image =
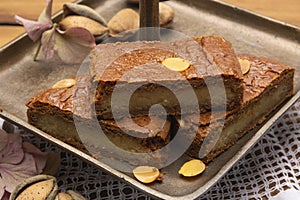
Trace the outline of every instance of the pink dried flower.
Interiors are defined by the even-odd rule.
[[[25,179],[32,176],[40,174],[45,166],[47,158],[48,153],[43,153],[37,148],[33,145],[28,143],[23,143],[20,134],[8,134],[0,128],[0,191],[0,199],[4,199],[7,198],[7,193],[11,193],[17,185]]]
[[[79,63],[83,61],[93,47],[96,45],[94,36],[87,30],[83,28],[76,27],[68,29],[65,31],[60,30],[58,24],[53,24],[51,20],[52,0],[47,0],[47,4],[45,8],[39,17],[38,21],[28,20],[18,16],[15,16],[15,20],[19,23],[23,25],[30,39],[34,41],[41,39],[41,42],[37,50],[34,60],[36,60],[38,54],[41,48],[46,59],[51,59],[57,52],[57,54],[63,62],[70,64]]]

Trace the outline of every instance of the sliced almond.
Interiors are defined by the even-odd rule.
[[[189,68],[191,64],[187,61],[181,58],[176,57],[174,58],[168,58],[163,61],[162,62],[163,65],[169,69],[173,71],[177,71],[180,72],[185,70]]]
[[[136,168],[133,171],[134,176],[140,181],[144,183],[149,183],[153,182],[159,178],[160,177],[160,173],[158,169],[154,167],[148,166],[140,166]]]
[[[205,169],[205,165],[202,161],[197,159],[193,159],[185,163],[180,169],[178,173],[186,177],[191,177],[196,176],[202,173]]]
[[[76,84],[76,80],[74,79],[64,79],[62,80],[61,80],[55,83],[52,87],[52,89],[57,89],[68,88],[74,86]]]
[[[250,61],[246,59],[239,59],[239,62],[241,67],[242,73],[243,75],[248,73],[250,69],[251,65]]]
[[[47,199],[49,195],[54,187],[54,181],[51,179],[47,180],[45,180],[34,184],[24,190],[16,199],[17,200],[24,200],[28,199],[43,200]]]

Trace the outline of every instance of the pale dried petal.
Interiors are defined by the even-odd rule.
[[[2,179],[0,177],[0,200],[2,200],[3,195],[4,197],[5,191],[5,185]]]
[[[1,176],[5,185],[5,190],[9,192],[12,192],[15,187],[21,182],[25,179],[32,176],[37,175],[36,167],[35,162],[33,156],[25,152],[24,157],[24,158],[20,164],[16,165],[4,163],[0,164],[0,168]]]
[[[42,173],[47,161],[48,155],[50,153],[40,151],[37,147],[32,144],[27,142],[23,142],[23,148],[26,153],[28,153],[33,156],[36,164],[37,173]]]
[[[50,59],[54,56],[55,50],[55,38],[56,28],[54,27],[50,30],[48,30],[43,33],[41,41],[42,47],[41,47],[46,59]]]
[[[69,29],[65,31],[57,31],[61,34],[57,34],[55,38],[55,46],[57,50],[58,54],[58,55],[64,62],[72,64],[79,63],[81,63],[88,55],[92,48],[96,45],[94,36],[87,30],[83,28],[78,27],[74,27]]]
[[[46,6],[45,8],[40,15],[38,19],[39,22],[51,22],[52,6],[52,1],[54,0],[47,0],[46,2]]]
[[[0,165],[1,163],[10,164],[17,164],[21,162],[24,156],[24,153],[22,147],[22,139],[20,135],[18,134],[8,134],[8,141],[6,147],[2,149],[2,150],[0,153]]]
[[[51,21],[45,22],[41,22],[30,20],[28,20],[18,16],[15,16],[15,18],[16,22],[22,24],[24,27],[30,39],[34,41],[34,42],[41,38],[41,36],[43,33],[45,31],[51,28],[53,24],[52,23]]]
[[[6,132],[4,130],[0,129],[0,152],[6,147],[8,140],[8,136]],[[1,156],[1,152],[0,154]]]
[[[74,14],[87,17],[96,21],[105,26],[107,25],[107,23],[105,19],[93,9],[85,5],[82,5],[74,3],[65,3],[63,7],[63,17],[65,17]]]

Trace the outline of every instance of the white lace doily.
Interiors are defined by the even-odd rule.
[[[286,199],[283,197],[294,195],[294,198],[288,198],[295,200],[295,195],[299,197],[300,185],[300,114],[300,101],[298,101],[288,110],[286,114],[282,116],[246,155],[238,162],[234,166],[230,171],[203,195],[199,198],[200,200],[241,199]],[[146,195],[130,186],[121,180],[113,177],[88,164],[68,153],[63,151],[41,139],[23,131],[24,140],[28,140],[44,151],[56,151],[61,153],[62,160],[60,170],[57,176],[60,190],[64,190],[71,189],[80,193],[88,199],[150,199]],[[16,132],[15,129],[10,131]]]

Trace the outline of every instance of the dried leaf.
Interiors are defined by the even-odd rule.
[[[108,28],[104,26],[100,23],[94,20],[87,17],[81,16],[67,16],[67,17],[60,21],[59,25],[61,30],[66,30],[73,27],[81,27],[86,29],[91,32],[94,36],[101,36],[108,33]]]
[[[47,161],[48,155],[50,153],[40,151],[37,147],[30,143],[26,142],[23,143],[23,148],[26,153],[28,153],[33,156],[36,164],[37,173],[39,174],[42,173]]]
[[[66,16],[74,14],[87,17],[96,21],[105,26],[107,25],[107,23],[105,19],[93,9],[85,5],[82,5],[74,3],[65,3],[63,6],[63,18],[67,17]]]
[[[56,152],[49,152],[47,156],[47,159],[46,164],[43,170],[43,173],[49,175],[55,176],[59,170],[61,161],[60,154]]]

